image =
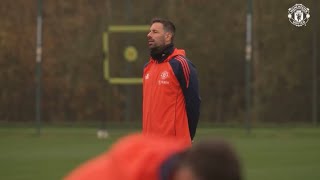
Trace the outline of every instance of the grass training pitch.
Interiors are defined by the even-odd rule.
[[[32,128],[12,127],[0,127],[0,179],[9,180],[54,180],[61,179],[71,170],[81,163],[101,153],[109,148],[111,144],[121,137],[131,132],[139,131],[136,129],[122,129],[118,128],[108,129],[109,135],[108,139],[97,139],[97,128],[71,127],[46,127],[42,129],[41,137],[36,135],[36,130]],[[252,129],[251,133],[247,134],[245,130],[240,128],[218,128],[200,127],[198,129],[195,141],[205,138],[212,137],[221,137],[226,139],[232,143],[240,155],[242,161],[245,179],[250,180],[299,180],[303,179],[310,180],[320,180],[320,128],[300,128],[296,127],[288,128],[258,128]]]

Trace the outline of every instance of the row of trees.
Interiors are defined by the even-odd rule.
[[[52,1],[43,0],[43,46],[42,79],[42,119],[47,122],[110,121],[139,121],[141,117],[141,85],[112,85],[103,78],[103,66],[102,35],[109,25],[136,25],[147,24],[155,16],[170,18],[177,26],[176,46],[185,49],[188,57],[196,65],[199,72],[200,90],[202,98],[201,121],[226,122],[243,121],[245,110],[245,62],[244,58],[246,17],[246,3],[241,1],[177,0],[150,1],[144,0],[106,0],[92,1],[88,0]],[[307,25],[299,28],[288,22],[287,9],[295,4],[290,0],[276,1],[254,1],[253,12],[254,16],[253,33],[254,52],[252,66],[252,112],[255,121],[272,122],[302,122],[311,120],[313,68],[312,64],[313,42],[320,42],[319,24],[315,19],[315,10],[320,8],[320,3],[315,7],[311,0],[306,0],[302,3],[310,9],[311,17]],[[37,1],[13,0],[4,0],[0,7],[0,99],[0,121],[11,122],[29,122],[35,120],[35,53]],[[114,33],[109,36],[111,75],[119,77],[140,77],[144,63],[148,61],[148,51],[146,45],[146,33]],[[137,61],[130,63],[124,60],[123,51],[127,45],[134,45],[140,52]],[[320,85],[319,71],[316,80]],[[315,41],[314,31],[319,35]]]

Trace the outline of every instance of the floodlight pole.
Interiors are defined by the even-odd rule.
[[[246,38],[245,57],[245,77],[246,87],[245,91],[246,103],[246,129],[248,134],[250,133],[251,129],[251,82],[251,71],[252,51],[252,4],[252,0],[247,0],[247,6],[246,25]]]
[[[37,20],[37,28],[36,33],[37,31],[36,38],[36,92],[35,105],[36,123],[36,127],[37,133],[40,137],[41,133],[41,79],[42,71],[41,67],[42,55],[42,0],[38,0],[37,6],[38,11]]]
[[[127,98],[125,104],[126,102],[125,113],[125,121],[128,122],[132,119],[132,110],[133,102],[132,104],[133,98],[133,87],[129,86],[128,86],[126,87],[125,87]],[[130,24],[130,22],[132,14],[132,4],[131,0],[126,0],[126,16],[127,24]],[[126,76],[131,76],[131,71],[132,73],[131,66],[129,63],[126,63]],[[126,46],[131,43],[131,38],[128,38],[126,44]]]
[[[313,18],[312,24],[313,28],[313,36],[312,40],[313,52],[312,60],[313,68],[312,72],[313,72],[312,94],[312,120],[314,125],[317,125],[318,123],[318,105],[317,84],[318,79],[317,76],[317,29],[318,24],[317,9],[317,0],[313,0],[313,8],[314,6],[313,12],[314,12],[312,17],[310,18]]]

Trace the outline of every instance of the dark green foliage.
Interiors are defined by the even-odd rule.
[[[121,121],[126,120],[141,121],[141,85],[128,86],[110,85],[103,78],[102,33],[111,25],[134,24],[132,25],[148,24],[153,17],[158,16],[171,19],[177,26],[176,46],[185,49],[188,57],[198,68],[202,99],[201,120],[221,123],[233,121],[242,122],[244,118],[245,104],[244,59],[245,37],[246,1],[172,0],[155,1],[143,0],[101,0],[97,1],[81,0],[43,0],[43,53],[42,102],[43,122],[107,121]],[[255,121],[292,122],[311,121],[312,87],[312,37],[313,26],[318,25],[317,42],[320,50],[320,23],[315,21],[314,12],[320,9],[320,3],[314,8],[311,0],[301,2],[310,9],[311,17],[307,26],[298,28],[289,23],[286,10],[297,2],[289,0],[276,1],[259,0],[253,1],[254,25],[253,40],[254,50],[252,66],[253,117]],[[35,53],[37,2],[29,0],[3,0],[0,7],[0,109],[0,121],[35,121]],[[111,75],[119,77],[141,77],[143,65],[149,60],[145,33],[115,34],[110,36]],[[135,45],[140,52],[137,62],[130,64],[123,59],[123,50],[128,45]],[[318,49],[318,69],[320,69],[319,54]],[[320,83],[318,70],[318,85]]]

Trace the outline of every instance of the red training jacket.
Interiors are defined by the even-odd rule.
[[[178,57],[183,60],[185,56],[184,50],[180,50],[175,48],[172,54],[167,57],[162,63],[159,63],[155,60],[151,58],[148,64],[145,66],[143,76],[143,134],[151,136],[171,136],[183,141],[186,144],[191,144],[190,132],[189,131],[185,100],[182,90],[172,68],[169,63],[174,57]]]

